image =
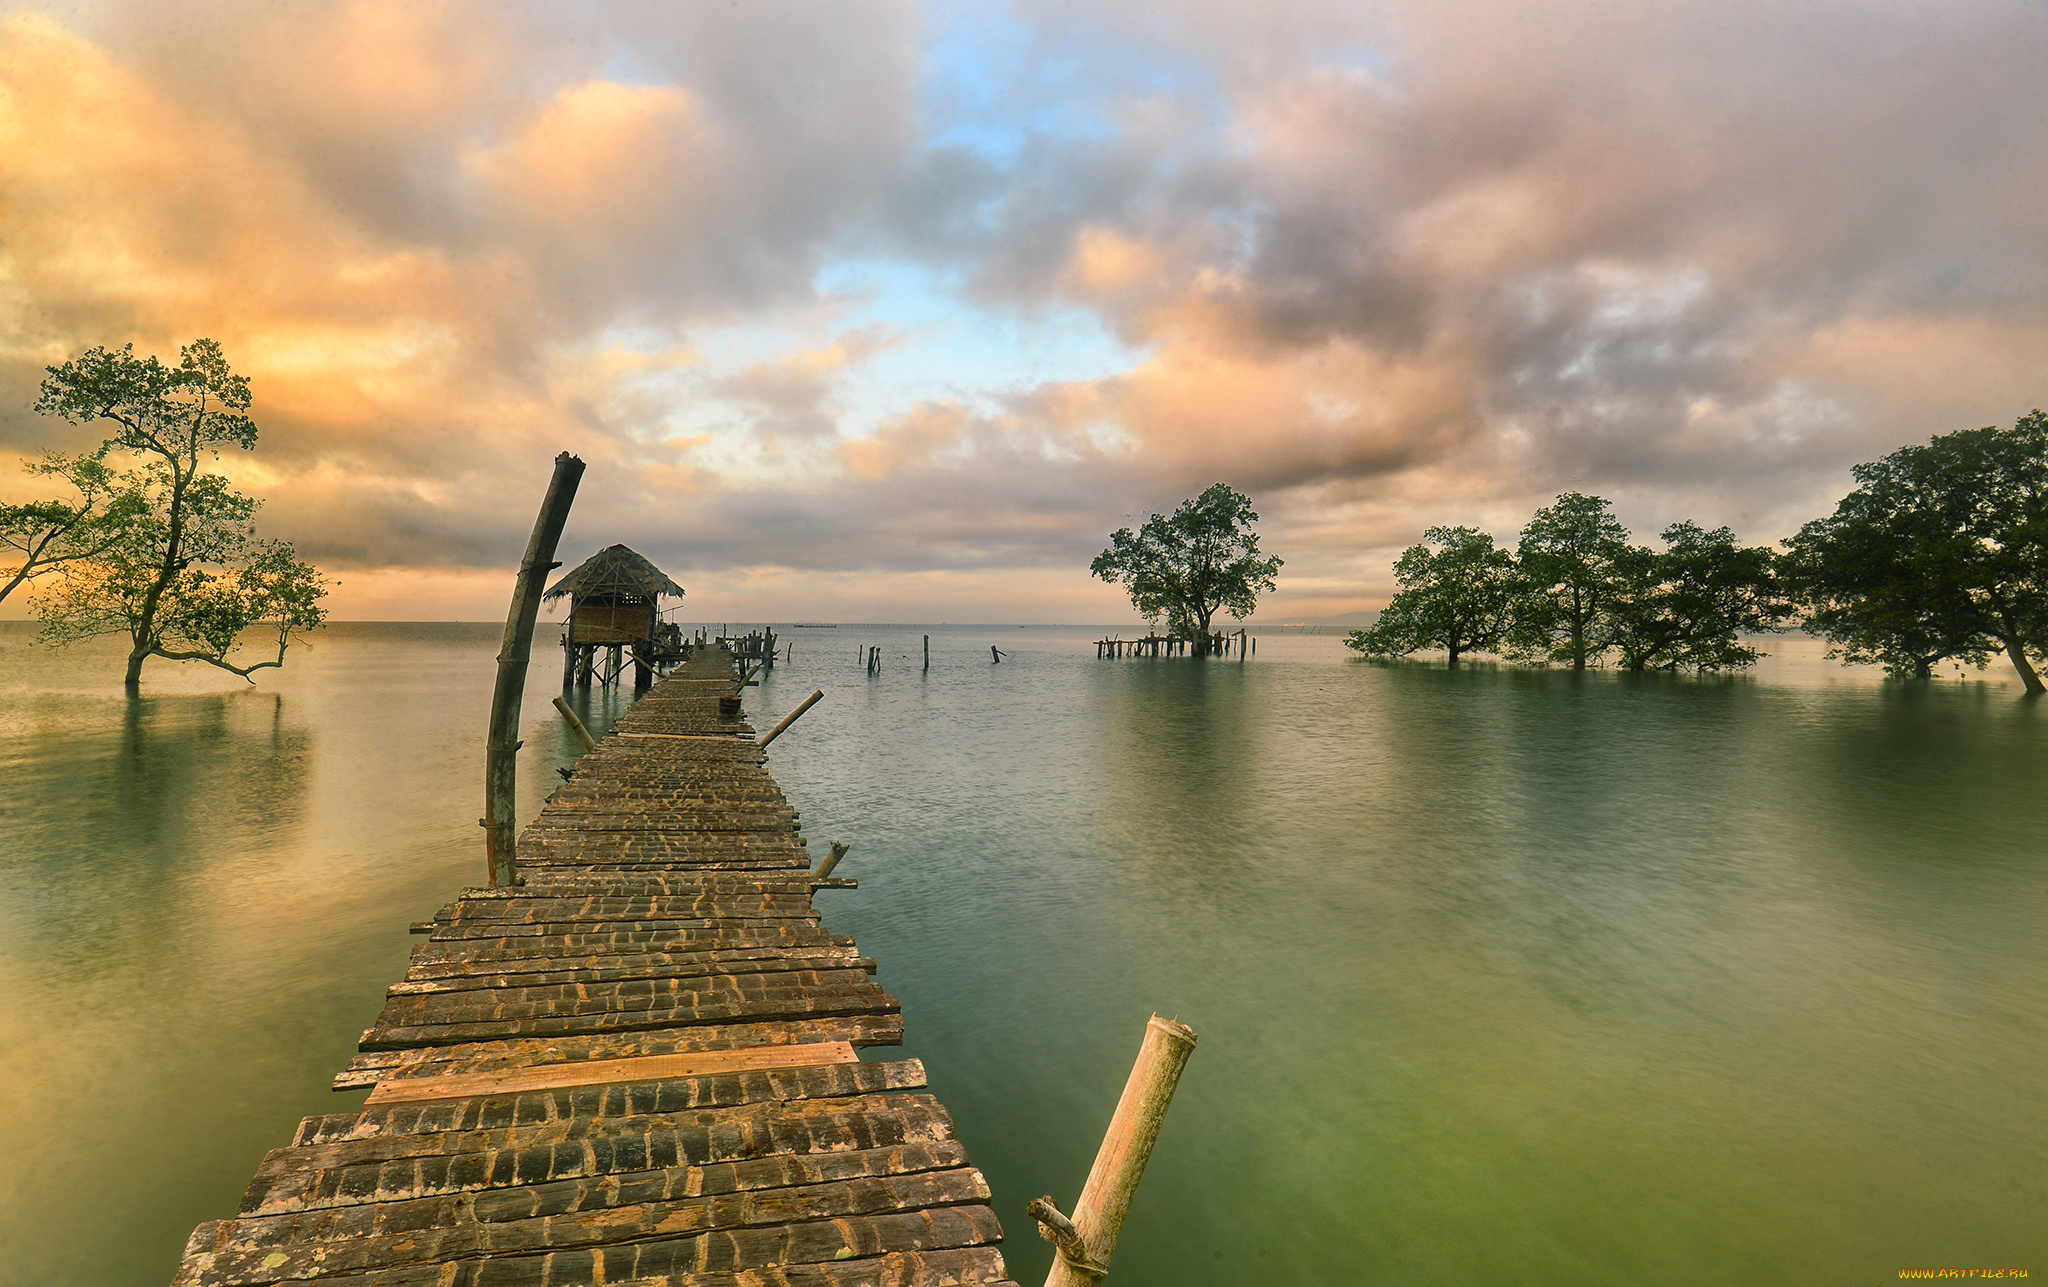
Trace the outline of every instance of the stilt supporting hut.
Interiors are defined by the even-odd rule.
[[[563,687],[596,682],[608,687],[617,684],[629,656],[634,666],[636,688],[647,685],[662,662],[681,659],[679,629],[658,620],[661,597],[682,598],[684,589],[640,555],[621,543],[604,549],[561,578],[543,596],[550,601],[567,597],[572,605],[564,632]]]

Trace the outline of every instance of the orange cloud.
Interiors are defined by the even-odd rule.
[[[691,223],[712,168],[701,157],[713,145],[701,109],[690,94],[675,86],[643,86],[594,81],[564,87],[506,140],[468,152],[461,164],[489,195],[496,215],[505,220],[538,224],[554,235],[601,241],[665,239]]]

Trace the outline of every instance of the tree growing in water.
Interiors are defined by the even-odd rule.
[[[1571,664],[1578,669],[1612,651],[1627,670],[1717,670],[1747,667],[1762,655],[1741,638],[1743,634],[1776,629],[1792,611],[1776,582],[1771,550],[1741,547],[1727,527],[1709,531],[1688,520],[1665,528],[1663,552],[1632,545],[1602,498],[1569,493],[1531,518],[1521,537],[1519,559],[1485,533],[1463,527],[1428,529],[1424,544],[1409,548],[1395,567],[1399,591],[1371,629],[1351,632],[1346,645],[1369,656],[1390,657],[1425,649],[1445,649],[1452,666],[1466,652],[1485,651]]]
[[[74,457],[51,452],[25,468],[35,476],[61,479],[78,498],[0,504],[0,559],[0,602],[25,584],[63,569],[68,564],[95,557],[113,545],[124,523],[135,518],[141,500],[122,484],[122,477],[104,462],[104,449]]]
[[[1213,615],[1223,609],[1239,620],[1254,610],[1259,593],[1273,591],[1282,560],[1277,557],[1261,558],[1253,524],[1259,519],[1248,497],[1219,482],[1182,503],[1170,517],[1155,513],[1136,533],[1127,527],[1112,534],[1110,546],[1090,563],[1093,576],[1125,587],[1135,608],[1148,619],[1163,619],[1171,635],[1194,640],[1197,656],[1208,652]]]
[[[1400,589],[1370,629],[1352,631],[1344,641],[1347,647],[1369,656],[1392,657],[1426,649],[1445,648],[1450,666],[1456,666],[1463,652],[1497,650],[1512,624],[1516,585],[1516,563],[1510,551],[1495,546],[1491,535],[1466,527],[1432,527],[1424,533],[1424,542],[1408,548],[1393,568]]]
[[[1514,625],[1507,642],[1510,655],[1565,662],[1580,672],[1614,646],[1608,614],[1622,592],[1625,564],[1630,558],[1627,529],[1612,514],[1608,500],[1571,491],[1560,495],[1552,505],[1538,510],[1521,533],[1516,556],[1521,573]]]
[[[1772,551],[1761,547],[1741,547],[1726,526],[1709,531],[1689,520],[1668,526],[1662,534],[1664,552],[1633,546],[1618,560],[1618,584],[1606,607],[1606,632],[1624,669],[1639,671],[1656,669],[1709,671],[1746,668],[1763,654],[1742,642],[1742,635],[1777,630],[1793,610],[1778,587]]]
[[[2030,695],[2048,691],[2030,657],[2048,652],[2048,417],[2036,409],[2008,430],[1988,427],[1936,436],[1924,445],[1906,447],[1851,471],[1859,486],[1839,503],[1833,516],[1808,523],[1786,543],[1788,576],[1806,607],[1805,628],[1833,644],[1829,655],[1850,662],[1877,662],[1894,675],[1927,679],[1938,662],[1955,659],[1983,667],[1996,652],[2004,651]]]
[[[227,444],[250,450],[257,439],[247,378],[233,373],[216,342],[203,338],[183,348],[176,368],[134,354],[132,344],[116,352],[100,347],[47,372],[35,409],[79,425],[109,422],[116,427],[97,455],[124,454],[137,462],[115,484],[126,500],[109,510],[92,556],[67,563],[56,586],[36,603],[46,641],[58,643],[125,631],[131,638],[124,683],[133,691],[148,657],[200,661],[248,678],[255,670],[280,666],[292,637],[321,624],[326,585],[316,569],[298,560],[288,542],[257,539],[252,518],[260,503],[233,490],[226,478],[203,468]],[[240,665],[231,657],[242,631],[261,624],[275,631],[275,658]]]

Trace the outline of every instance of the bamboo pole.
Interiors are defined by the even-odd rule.
[[[555,706],[565,718],[573,731],[582,743],[586,751],[593,751],[598,748],[596,741],[584,723],[562,697],[557,696],[552,700]]]
[[[763,749],[792,724],[813,705],[823,698],[823,690],[817,690],[791,711],[766,735],[755,744]]]
[[[831,843],[828,855],[813,874],[814,879],[822,880],[830,876],[832,872],[851,847],[846,843],[835,841]]]
[[[1183,1069],[1197,1041],[1191,1028],[1155,1015],[1150,1018],[1141,1048],[1070,1221],[1060,1213],[1049,1196],[1033,1200],[1026,1209],[1039,1223],[1041,1237],[1055,1244],[1056,1254],[1045,1287],[1092,1287],[1106,1275],[1117,1240]]]
[[[517,576],[500,653],[487,743],[485,816],[479,821],[485,830],[490,886],[516,885],[516,836],[514,822],[519,721],[532,637],[547,574],[559,565],[552,559],[585,466],[580,459],[564,451],[555,458],[555,468]]]

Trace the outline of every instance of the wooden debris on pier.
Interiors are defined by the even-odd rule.
[[[292,1143],[265,1156],[236,1214],[194,1230],[176,1287],[314,1281],[361,1287],[565,1287],[570,1284],[862,1287],[1007,1283],[990,1196],[915,1060],[860,1062],[854,1048],[901,1043],[901,1015],[850,938],[828,933],[811,901],[814,889],[854,883],[813,874],[793,811],[765,767],[750,727],[719,708],[738,686],[730,654],[709,648],[652,689],[578,766],[519,841],[522,887],[466,890],[440,912],[336,1088],[375,1087],[361,1111],[306,1118]]]

